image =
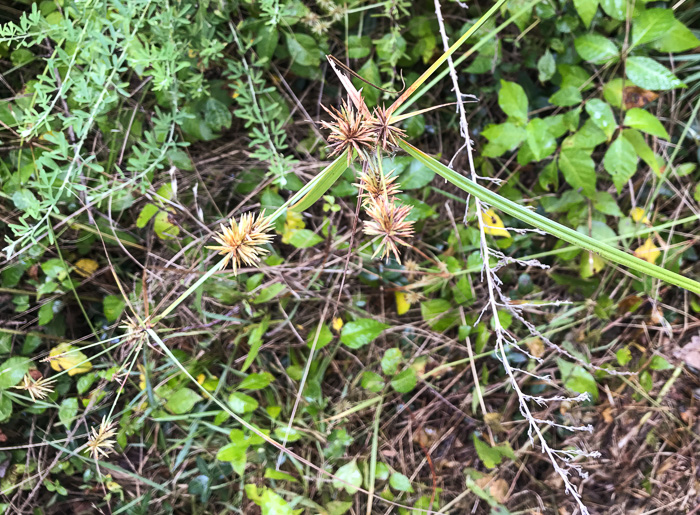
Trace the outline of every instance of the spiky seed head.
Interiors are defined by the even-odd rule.
[[[373,116],[368,125],[374,133],[376,138],[377,144],[384,150],[388,152],[392,152],[398,149],[399,144],[399,140],[406,137],[405,131],[397,127],[390,124],[390,116],[385,107],[376,107],[372,114]]]
[[[397,176],[392,176],[391,173],[387,175],[383,174],[380,168],[375,166],[364,167],[359,179],[358,187],[362,192],[363,205],[367,206],[377,201],[381,198],[389,199],[401,192],[399,185],[395,183]]]
[[[405,240],[413,235],[413,221],[406,220],[411,210],[411,206],[403,205],[392,199],[380,198],[368,207],[367,212],[371,219],[364,224],[364,234],[381,238],[380,244],[373,257],[380,253],[382,258],[388,258],[391,253],[395,258],[400,264],[400,259],[398,245],[410,246]]]
[[[376,139],[375,134],[363,116],[343,101],[340,112],[333,107],[329,108],[321,106],[333,118],[332,122],[321,121],[323,127],[331,131],[328,137],[328,143],[331,150],[330,157],[338,155],[349,149],[348,156],[348,166],[352,160],[352,150],[355,150],[362,161],[369,160],[376,145]]]
[[[94,427],[90,428],[92,432],[88,438],[87,446],[94,460],[99,460],[101,456],[107,458],[113,450],[115,442],[112,437],[116,435],[116,431],[114,430],[115,422],[113,421],[108,421],[104,416],[98,429]]]
[[[30,374],[25,374],[20,384],[14,387],[15,388],[27,391],[33,401],[41,400],[47,397],[54,391],[55,380],[43,378],[40,378],[36,380],[32,378]]]
[[[269,221],[262,212],[256,217],[251,213],[243,214],[238,223],[232,217],[230,221],[230,227],[220,226],[221,231],[216,233],[214,238],[220,245],[206,247],[212,250],[218,251],[220,255],[224,255],[223,268],[231,261],[234,273],[237,274],[238,269],[241,265],[252,266],[257,266],[262,256],[269,252],[261,246],[270,242],[273,237],[269,232],[271,225]]]

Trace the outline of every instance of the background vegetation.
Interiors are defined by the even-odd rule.
[[[686,513],[698,508],[697,452],[700,355],[698,273],[700,95],[699,8],[691,2],[507,0],[484,19],[494,3],[387,2],[170,0],[14,1],[0,7],[0,224],[5,249],[0,272],[0,504],[5,513],[323,513],[581,513]],[[383,156],[382,169],[398,178],[397,201],[411,207],[414,234],[399,260],[373,258],[378,243],[363,233],[357,209],[359,163],[353,163],[315,204],[302,212],[282,209],[261,266],[222,270],[197,283],[218,261],[212,236],[231,216],[277,210],[330,163],[322,105],[338,107],[346,92],[324,56],[330,54],[382,90],[353,79],[370,108],[389,105],[479,19],[484,22],[453,56],[455,73],[443,64],[398,112],[451,104],[401,121],[408,142],[519,206],[687,278],[688,292],[532,228],[522,218],[485,206],[483,216],[444,168],[401,151]],[[473,140],[474,170],[464,149],[464,137]]]

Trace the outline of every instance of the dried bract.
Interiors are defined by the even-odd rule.
[[[322,105],[332,118],[333,122],[321,122],[322,126],[332,132],[327,139],[331,150],[330,156],[339,155],[349,149],[347,156],[349,166],[352,161],[352,150],[356,151],[362,161],[369,160],[376,145],[376,137],[364,116],[343,102],[340,112],[333,107],[329,109]]]
[[[241,265],[252,266],[257,266],[262,256],[269,252],[261,246],[270,242],[274,236],[268,233],[271,227],[269,220],[261,213],[255,218],[251,212],[242,215],[238,223],[232,218],[230,222],[230,227],[220,226],[221,232],[215,233],[214,239],[221,245],[206,247],[209,249],[218,251],[220,255],[224,255],[224,268],[230,260],[235,274]]]
[[[365,222],[364,232],[368,235],[381,237],[381,242],[373,257],[381,253],[381,258],[388,258],[391,253],[395,258],[400,264],[400,259],[398,245],[409,246],[405,239],[413,236],[413,221],[406,220],[411,210],[411,206],[403,205],[392,199],[380,198],[368,207],[367,213],[372,220]]]

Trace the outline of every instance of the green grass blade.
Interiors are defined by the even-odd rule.
[[[453,184],[486,203],[532,226],[545,231],[580,248],[593,252],[610,261],[693,292],[700,295],[700,283],[645,261],[584,234],[560,224],[503,197],[472,181],[444,165],[408,143],[403,141],[399,143],[403,150]]]
[[[301,199],[290,208],[293,212],[303,212],[314,204],[320,197],[324,195],[337,180],[347,168],[347,151],[341,154],[336,160],[323,170],[313,179],[306,185],[305,194]]]

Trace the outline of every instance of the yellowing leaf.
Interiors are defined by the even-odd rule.
[[[488,209],[482,216],[482,220],[484,224],[484,232],[491,235],[509,238],[510,236],[509,232],[505,228],[505,226],[501,218],[497,215],[493,209]]]
[[[645,260],[653,265],[661,254],[661,252],[658,248],[654,243],[652,238],[648,238],[643,245],[639,247],[634,251],[634,255],[639,258]]]
[[[343,326],[343,320],[339,317],[337,317],[333,319],[332,324],[333,331],[340,332]]]
[[[296,212],[292,210],[287,210],[287,215],[282,236],[282,242],[286,244],[290,244],[291,238],[295,231],[305,228],[305,224],[302,217],[301,213]]]
[[[597,254],[590,252],[584,252],[581,257],[580,273],[582,278],[586,279],[592,277],[603,269],[606,261]]]
[[[92,369],[92,365],[85,354],[81,352],[78,348],[67,343],[63,343],[55,347],[50,352],[49,357],[51,358],[50,363],[51,368],[56,371],[67,371],[68,375],[72,376],[78,374],[87,372]]]
[[[406,294],[400,291],[396,291],[395,294],[396,306],[397,314],[402,315],[406,313],[410,308],[411,304],[407,301]]]
[[[99,267],[98,263],[94,260],[85,258],[78,260],[75,264],[75,271],[80,275],[84,277],[88,277],[92,275]]]
[[[632,218],[634,222],[641,222],[647,224],[651,223],[650,222],[643,209],[639,207],[636,207],[631,209],[629,214],[631,218]]]

